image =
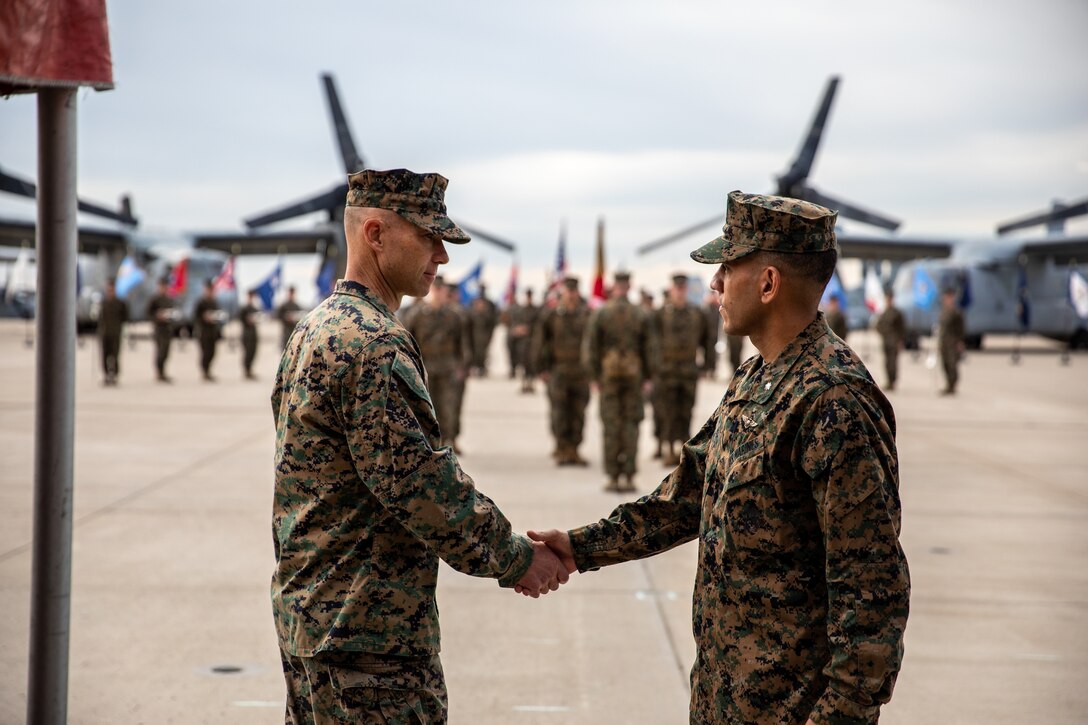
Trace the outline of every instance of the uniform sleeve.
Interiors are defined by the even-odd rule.
[[[533,368],[538,372],[545,372],[550,371],[553,365],[551,352],[552,348],[551,339],[551,321],[554,313],[550,311],[544,314],[540,322],[535,328],[531,339],[530,352],[530,358],[533,362]]]
[[[654,492],[635,501],[620,505],[605,520],[569,531],[576,562],[580,571],[596,570],[603,566],[649,557],[695,539],[699,533],[706,453],[714,428],[714,418],[710,418],[697,435],[684,445],[681,452],[681,462]]]
[[[582,359],[583,365],[587,370],[591,379],[595,381],[600,380],[601,373],[600,364],[599,327],[600,310],[598,309],[591,314],[586,327],[582,350]]]
[[[341,389],[341,409],[351,457],[362,481],[391,514],[453,568],[469,575],[496,578],[502,586],[512,586],[525,574],[532,560],[532,545],[527,538],[513,533],[509,522],[492,500],[477,490],[449,448],[432,449],[426,431],[437,431],[438,426],[424,382],[413,359],[389,344],[371,354],[362,355],[346,370]]]
[[[899,542],[900,516],[897,461],[890,410],[865,402],[844,386],[837,386],[823,393],[805,421],[804,468],[813,481],[813,491],[824,539],[828,605],[827,631],[831,657],[824,669],[830,683],[810,716],[817,723],[876,723],[880,705],[889,701],[902,660],[904,630],[908,613],[910,584],[906,559]]]

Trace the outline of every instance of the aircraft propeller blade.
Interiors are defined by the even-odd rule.
[[[828,81],[824,95],[810,126],[808,133],[803,144],[791,166],[785,173],[777,178],[777,195],[799,198],[797,192],[810,174],[840,79],[836,76],[831,76]]]
[[[101,205],[77,199],[78,209],[83,212],[120,222],[133,227],[137,226],[138,221],[131,213],[131,202],[126,195],[122,200],[120,210],[113,210]],[[0,169],[0,190],[30,198],[36,198],[36,185],[31,182],[11,174]]]
[[[342,208],[345,203],[347,191],[347,185],[339,185],[328,191],[323,192],[308,199],[290,204],[286,206],[247,219],[243,221],[247,228],[255,228],[317,211],[333,212],[338,208]]]
[[[711,218],[704,220],[698,223],[662,238],[646,243],[636,249],[636,254],[641,256],[708,227],[721,223],[723,219],[723,215],[719,214]]]
[[[510,252],[515,252],[517,248],[515,244],[487,232],[482,231],[477,228],[469,226],[457,221],[458,226],[472,237],[491,244]]]
[[[894,231],[900,226],[900,222],[880,214],[863,209],[857,205],[828,196],[811,187],[806,186],[801,189],[801,194],[797,197],[838,211],[840,217],[847,218],[889,230]]]
[[[326,73],[322,75],[335,133],[343,162],[345,173],[349,175],[362,170],[366,168],[364,161],[357,151],[346,118],[339,100],[334,78],[331,74]]]
[[[1088,198],[1068,205],[1057,203],[1049,211],[1032,215],[1000,224],[997,228],[997,234],[1002,235],[1009,232],[1044,224],[1049,225],[1056,225],[1057,229],[1061,230],[1061,223],[1068,219],[1083,215],[1088,213]]]

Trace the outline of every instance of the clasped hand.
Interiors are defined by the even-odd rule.
[[[558,589],[560,585],[568,582],[570,574],[577,570],[569,538],[565,531],[553,530],[541,532],[529,531],[528,535],[533,541],[533,560],[527,572],[515,585],[514,590],[521,594],[535,598]]]

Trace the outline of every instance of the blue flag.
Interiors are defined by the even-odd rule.
[[[458,293],[460,301],[462,305],[467,305],[479,296],[479,288],[483,264],[481,260],[470,272],[468,272],[458,285]]]
[[[826,306],[829,300],[833,297],[837,298],[842,309],[846,309],[846,296],[845,291],[835,270],[826,286],[820,302],[821,306]]]
[[[133,257],[130,255],[125,257],[120,266],[117,273],[115,287],[118,298],[124,299],[132,289],[139,285],[146,277],[146,273],[137,264]]]
[[[917,266],[914,271],[912,285],[914,306],[923,309],[931,309],[935,302],[937,297],[936,285],[927,270],[920,266]]]
[[[961,276],[961,280],[959,300],[959,305],[961,309],[967,309],[971,304],[973,300],[969,273],[965,270]]]
[[[335,283],[335,260],[331,258],[325,260],[319,271],[318,275],[315,281],[320,300],[326,298],[332,293]]]
[[[282,262],[277,262],[276,266],[264,281],[254,288],[260,298],[265,309],[271,311],[273,308],[275,295],[281,284],[282,268]]]

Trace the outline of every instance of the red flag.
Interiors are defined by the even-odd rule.
[[[23,92],[32,92],[45,87],[74,88],[80,86],[89,86],[99,90],[113,89],[112,69],[105,0],[5,0],[0,6],[0,95]]]
[[[605,280],[604,221],[602,217],[598,222],[596,252],[595,274],[593,284],[589,305],[594,308],[598,307],[606,301]]]
[[[225,292],[233,292],[236,288],[234,276],[235,262],[236,257],[232,255],[228,259],[220,273],[213,279],[213,291],[217,294]]]
[[[187,275],[188,259],[186,256],[172,269],[168,294],[172,297],[177,297],[185,290],[187,283]]]
[[[508,284],[503,296],[503,302],[504,306],[509,307],[516,303],[517,286],[518,276],[518,267],[515,261],[511,268],[511,272]]]

